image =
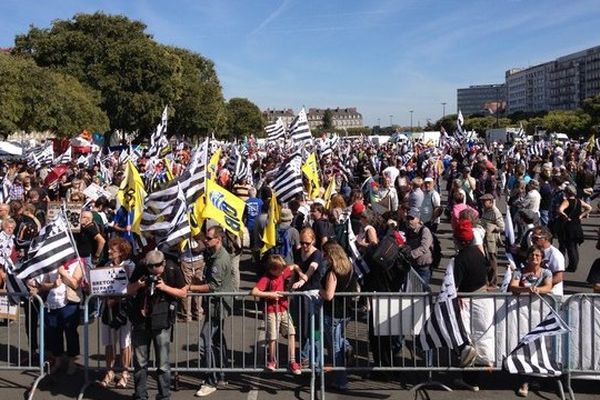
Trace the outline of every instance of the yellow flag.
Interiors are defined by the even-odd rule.
[[[191,236],[194,237],[198,235],[201,231],[202,227],[204,223],[203,212],[206,205],[205,195],[201,195],[196,201],[193,205],[192,210],[189,214],[191,232]]]
[[[586,146],[586,150],[589,152],[591,152],[594,150],[595,144],[595,134],[591,135],[588,141]]]
[[[217,150],[211,157],[207,167],[207,179],[215,181],[217,177],[218,165],[218,163],[220,159],[221,151],[221,150],[220,146]]]
[[[172,163],[169,159],[165,158],[164,161],[164,163],[166,171],[167,182],[170,182],[174,177],[172,170]]]
[[[121,183],[120,188],[117,194],[117,199],[120,205],[122,205],[127,211],[134,211],[133,221],[131,223],[132,231],[141,236],[140,225],[143,213],[144,200],[146,196],[143,182],[136,168],[130,159],[127,163],[125,171],[125,177]]]
[[[279,208],[277,202],[276,197],[273,193],[270,200],[269,209],[269,213],[267,223],[264,229],[262,237],[263,245],[260,252],[261,256],[276,245],[276,224],[279,219]]]
[[[309,198],[314,199],[318,197],[320,192],[319,176],[318,174],[319,168],[317,160],[314,152],[309,155],[306,161],[302,166],[302,170],[305,175],[308,179],[310,183]]]
[[[329,183],[324,195],[325,208],[329,210],[330,206],[331,198],[336,189],[335,178],[336,177],[332,176]]]
[[[211,218],[217,222],[229,231],[239,236],[243,235],[243,215],[245,206],[245,202],[213,181],[208,179],[206,182],[206,205],[202,213],[202,218]]]

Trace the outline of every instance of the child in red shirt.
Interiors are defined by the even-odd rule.
[[[268,357],[267,370],[274,371],[277,367],[277,362],[275,358],[276,352],[276,343],[279,333],[288,338],[288,350],[289,368],[292,373],[296,375],[301,374],[301,365],[295,361],[295,329],[290,315],[288,311],[288,300],[281,292],[285,292],[286,282],[290,279],[294,272],[298,273],[299,277],[306,282],[308,279],[297,264],[287,265],[283,257],[279,255],[270,255],[266,262],[267,270],[267,274],[261,277],[251,292],[253,296],[265,299],[266,303],[267,321]]]

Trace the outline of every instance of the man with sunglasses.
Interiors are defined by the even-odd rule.
[[[169,352],[172,329],[175,322],[177,307],[177,302],[187,296],[187,289],[184,278],[179,266],[170,259],[166,260],[162,251],[154,250],[148,252],[143,262],[136,267],[131,277],[127,290],[128,295],[133,296],[131,307],[130,318],[132,325],[132,343],[134,350],[134,381],[135,389],[133,399],[138,400],[147,400],[147,369],[150,347],[154,342],[157,371],[158,392],[157,399],[165,400],[170,398],[170,371]]]
[[[206,368],[212,368],[215,372],[219,367],[228,365],[228,352],[224,332],[224,320],[231,314],[233,305],[233,296],[220,297],[214,296],[203,297],[204,320],[200,336],[200,342],[203,349],[201,365]],[[204,257],[206,263],[204,283],[199,285],[191,285],[190,290],[194,292],[207,293],[233,292],[232,258],[223,245],[223,241],[225,233],[221,226],[217,225],[208,228],[203,241],[208,254]],[[218,380],[223,380],[223,373],[219,378],[216,372],[207,374],[201,386],[196,393],[196,397],[204,397],[216,392]]]

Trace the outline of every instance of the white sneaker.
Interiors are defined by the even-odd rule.
[[[208,384],[203,384],[200,388],[195,394],[196,397],[204,397],[208,396],[218,390],[217,389],[216,387]]]

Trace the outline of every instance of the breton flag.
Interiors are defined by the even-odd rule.
[[[503,360],[503,368],[512,374],[529,374],[549,376],[558,376],[562,373],[560,364],[555,359],[550,357],[545,340],[546,337],[564,334],[570,330],[566,323],[562,320],[554,310],[551,310],[547,317],[531,331],[524,336],[514,350]]]
[[[522,121],[520,121],[520,125],[519,130],[515,133],[514,137],[522,140],[526,139],[526,135],[525,130],[524,130]]]
[[[231,149],[228,161],[226,167],[232,174],[232,182],[238,182],[245,179],[245,180],[250,181],[251,175],[250,167],[249,167],[247,154],[245,158],[240,152],[238,148],[234,145]]]
[[[527,150],[528,155],[531,157],[536,156],[541,157],[544,153],[544,149],[545,151],[546,144],[544,140],[542,140],[535,142],[531,143]]]
[[[308,122],[307,116],[303,107],[290,125],[288,129],[288,134],[294,145],[303,144],[306,142],[312,142],[312,136]]]
[[[270,124],[266,125],[264,129],[267,134],[267,141],[276,141],[280,139],[285,139],[285,128],[283,122],[281,118],[277,118],[277,120]]]
[[[12,182],[8,179],[7,175],[4,175],[2,179],[1,187],[0,192],[0,203],[9,203],[11,199],[10,198],[10,190],[12,186]]]
[[[454,258],[452,258],[447,267],[445,275],[443,279],[442,286],[436,302],[432,307],[432,311],[430,316],[420,333],[419,338],[421,346],[423,350],[428,350],[440,348],[448,348],[453,349],[458,348],[462,345],[470,342],[468,336],[467,332],[461,317],[461,313],[454,280]]]
[[[352,263],[354,272],[357,274],[357,278],[361,279],[370,272],[370,269],[367,263],[366,263],[356,245],[356,237],[353,231],[352,225],[350,217],[350,210],[346,209],[344,212],[345,223],[347,227],[348,232],[349,246],[349,258]]]
[[[70,145],[67,150],[62,154],[54,160],[53,165],[63,164],[67,164],[71,162],[72,160],[72,149]]]
[[[276,178],[271,182],[271,186],[280,202],[284,203],[292,199],[297,195],[302,193],[304,188],[303,185],[301,169],[302,159],[300,153],[296,153],[283,162],[276,175]]]
[[[38,236],[31,243],[29,249],[29,258],[19,268],[15,270],[16,278],[21,279],[29,279],[57,269],[66,262],[76,257],[76,252],[68,231],[70,229],[62,213],[59,213],[56,218],[43,227]]]
[[[170,247],[190,237],[191,231],[187,213],[186,199],[180,184],[175,187],[175,196],[169,201],[164,203],[160,212],[155,214],[145,210],[141,225],[142,231],[146,234],[152,234],[156,239],[157,245],[166,244]],[[150,202],[156,204],[160,203],[160,199],[155,199]]]
[[[148,151],[148,155],[151,157],[160,157],[161,153],[166,150],[170,146],[168,140],[166,136],[167,129],[168,111],[168,106],[165,106],[161,116],[161,122],[157,126],[156,130],[152,134],[150,140],[150,148]]]

